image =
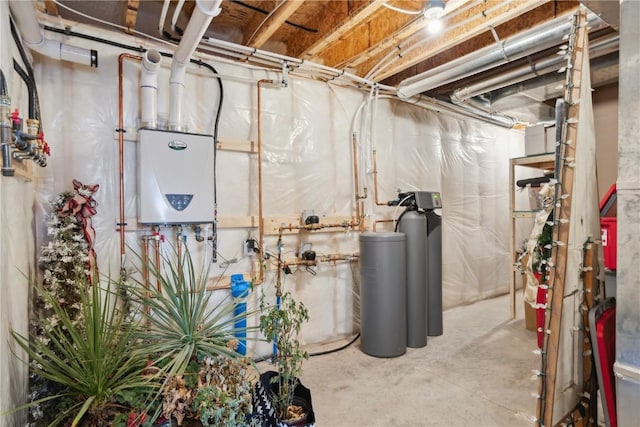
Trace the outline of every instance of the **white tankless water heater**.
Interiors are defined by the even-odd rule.
[[[145,129],[140,129],[138,135],[138,219],[141,224],[168,224],[209,223],[214,222],[214,138],[210,135],[205,135]]]

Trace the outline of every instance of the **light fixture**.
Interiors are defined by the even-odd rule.
[[[433,20],[441,18],[444,14],[445,4],[443,0],[428,0],[424,12],[424,16],[428,19]]]
[[[443,23],[442,20],[438,19],[430,19],[426,26],[426,29],[429,34],[437,34],[441,31],[443,27]]]

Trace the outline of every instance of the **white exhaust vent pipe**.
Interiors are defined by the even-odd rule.
[[[140,86],[141,93],[140,108],[141,108],[140,123],[141,128],[153,129],[157,128],[157,95],[158,81],[157,74],[161,60],[161,55],[156,49],[148,49],[143,56],[142,63]]]
[[[174,55],[170,78],[170,105],[169,130],[182,131],[183,127],[182,118],[182,102],[186,69],[191,57],[207,29],[212,19],[221,12],[220,5],[223,0],[196,0],[196,6],[179,45]]]
[[[96,50],[80,48],[72,46],[56,41],[45,38],[43,32],[38,23],[35,6],[33,0],[10,0],[9,6],[13,17],[20,31],[24,45],[30,49],[48,57],[59,60],[68,61],[93,67],[98,67],[98,54]]]

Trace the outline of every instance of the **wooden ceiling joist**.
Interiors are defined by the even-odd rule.
[[[340,24],[336,25],[331,32],[327,34],[321,39],[314,43],[303,51],[298,57],[308,60],[313,60],[319,58],[322,52],[349,32],[359,25],[365,22],[383,6],[384,0],[373,0],[365,6],[360,9],[354,14]]]
[[[54,16],[58,16],[59,14],[57,6],[55,2],[51,0],[44,0],[45,8],[46,13]]]
[[[489,31],[491,27],[496,27],[548,2],[550,0],[514,0],[506,2],[494,3],[481,3],[459,14],[452,15],[444,21],[444,28],[452,28],[452,30],[445,30],[441,35],[422,42],[422,46],[411,50],[405,54],[397,47],[400,43],[425,28],[428,22],[425,18],[400,31],[395,35],[350,61],[345,65],[357,67],[358,75],[364,75],[380,60],[385,53],[392,49],[398,49],[398,59],[390,65],[383,69],[376,77],[377,82],[384,79],[455,46],[463,43],[482,33]]]
[[[276,6],[276,10],[272,13],[268,15],[251,37],[249,41],[248,46],[256,48],[262,47],[271,37],[304,2],[304,0],[284,0]]]
[[[134,30],[136,25],[138,11],[139,5],[139,0],[127,0],[127,6],[125,20],[125,26],[128,30],[124,30],[129,34],[132,34],[132,30]]]

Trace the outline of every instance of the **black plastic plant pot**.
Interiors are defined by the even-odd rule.
[[[284,421],[279,419],[278,417],[271,398],[272,393],[277,393],[278,386],[277,382],[272,383],[272,378],[277,377],[278,373],[274,371],[268,371],[260,375],[260,381],[257,382],[254,388],[253,403],[254,417],[260,417],[262,420],[262,427],[286,427],[290,426],[303,427],[315,427],[315,418],[313,410],[310,390],[303,385],[298,380],[294,392],[294,396],[293,403],[304,408],[308,414],[300,419]]]

